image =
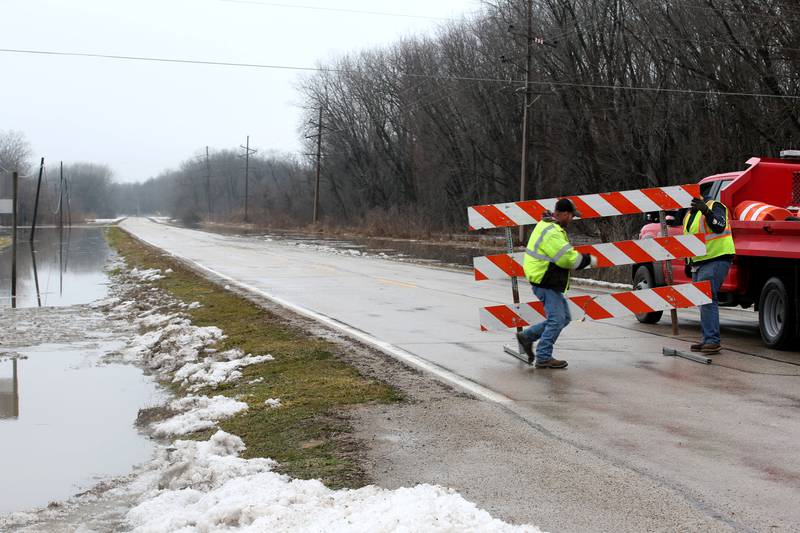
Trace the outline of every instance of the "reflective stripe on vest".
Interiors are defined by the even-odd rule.
[[[732,235],[729,212],[726,206],[722,204],[725,208],[726,214],[726,226],[723,232],[718,234],[713,232],[709,226],[705,216],[701,213],[697,213],[690,228],[688,224],[693,212],[688,212],[684,220],[684,234],[705,234],[706,238],[706,255],[699,257],[689,258],[690,263],[706,261],[717,257],[735,254],[735,247]],[[707,202],[708,207],[712,209],[715,202],[712,200]],[[701,229],[701,219],[703,226],[702,231]]]
[[[540,253],[539,250],[548,232],[556,228],[556,225],[550,225],[542,231],[534,245],[533,249],[527,248],[526,253],[527,255],[536,259],[553,263],[557,263],[563,256],[573,250],[572,244],[566,243],[555,255],[551,257],[545,254]]]
[[[523,262],[523,267],[526,279],[532,283],[537,284],[542,281],[552,265],[562,268],[566,271],[566,282],[564,287],[559,287],[563,292],[568,289],[570,276],[569,271],[576,266],[571,264],[567,267],[559,267],[558,262],[565,262],[565,256],[570,258],[573,253],[576,257],[575,264],[581,260],[581,254],[577,253],[568,240],[566,233],[556,222],[540,221],[536,226],[529,240]],[[545,251],[553,255],[546,255]]]

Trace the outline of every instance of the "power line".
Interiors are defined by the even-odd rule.
[[[84,57],[117,60],[218,66],[314,72],[354,73],[355,70],[334,68],[268,64],[243,63],[216,61],[115,55],[94,53],[66,52],[39,50],[10,49],[0,48],[0,53],[9,53],[43,55],[70,57]],[[698,95],[724,97],[745,97],[800,101],[800,95],[784,95],[739,91],[722,91],[681,88],[647,87],[626,85],[595,83],[583,83],[559,81],[530,81],[530,86],[567,87],[624,91],[655,92],[672,94]],[[517,83],[524,86],[526,80],[513,80],[475,76],[431,75],[432,74],[403,73],[402,76],[413,78],[421,78],[451,81],[497,83]]]

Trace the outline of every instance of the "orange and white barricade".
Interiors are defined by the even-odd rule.
[[[598,259],[598,268],[646,263],[700,256],[706,254],[705,234],[664,237],[577,246],[576,250],[583,254],[590,254]],[[493,255],[473,258],[475,280],[479,281],[493,279],[503,279],[509,277],[524,277],[523,263],[526,252]]]
[[[514,297],[514,304],[489,306],[480,310],[480,326],[482,330],[521,328],[540,322],[545,315],[543,303],[538,301],[519,303],[517,277],[524,277],[523,264],[525,252],[514,252],[510,227],[537,223],[545,212],[554,209],[557,198],[468,207],[468,217],[471,230],[505,228],[509,249],[508,253],[474,258],[474,272],[476,280],[511,278]],[[711,302],[711,286],[709,282],[699,282],[595,296],[584,295],[569,297],[568,302],[573,320],[600,320],[624,316],[705,305]],[[699,184],[675,186],[576,196],[568,196],[584,219],[680,209],[690,207],[692,199],[700,196]],[[599,268],[647,263],[699,256],[706,254],[704,235],[684,235],[577,246],[577,251],[597,257]]]
[[[700,196],[700,189],[698,184],[653,188],[616,192],[564,197],[570,199],[580,212],[582,219],[607,217],[667,210],[674,210],[690,206],[692,198]],[[497,204],[473,206],[468,208],[468,219],[471,230],[507,227],[535,224],[541,219],[542,214],[553,209],[558,198],[541,199]]]
[[[599,320],[681,308],[689,308],[711,303],[712,294],[710,282],[691,283],[603,295],[595,297],[586,295],[569,297],[568,302],[573,321]],[[525,303],[484,307],[480,311],[480,326],[482,331],[525,327],[532,325],[546,317],[543,303],[538,300]]]

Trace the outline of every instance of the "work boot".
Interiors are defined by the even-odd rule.
[[[554,359],[550,359],[546,360],[537,360],[535,364],[535,368],[539,368],[562,369],[567,367],[568,365],[567,361]]]
[[[701,342],[699,343],[695,343],[690,346],[690,350],[693,352],[701,352],[704,345],[705,344]]]
[[[533,342],[526,338],[521,332],[517,332],[516,337],[519,344],[523,349],[528,358],[528,364],[532,364],[535,358],[533,351]]]
[[[721,348],[722,348],[720,344],[704,344],[701,348],[701,352],[705,354],[715,354],[720,352]]]

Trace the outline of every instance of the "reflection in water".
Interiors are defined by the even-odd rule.
[[[80,228],[64,229],[63,234],[56,228],[37,228],[33,248],[29,242],[26,229],[19,232],[17,256],[17,294],[16,307],[61,306],[87,303],[105,296],[106,290],[103,268],[111,252],[104,238],[102,228]],[[11,307],[11,248],[0,249],[0,307]]]
[[[36,262],[34,247],[30,247],[30,254],[35,286],[38,307],[42,307],[41,295],[40,290],[38,278],[38,272]],[[14,303],[16,307],[16,300]]]
[[[0,419],[18,418],[19,414],[19,397],[18,376],[17,369],[18,363],[16,357],[9,362],[12,368],[12,378],[0,378]]]
[[[64,499],[97,483],[97,479],[127,474],[132,465],[148,460],[153,447],[149,439],[138,433],[132,423],[141,407],[158,404],[163,396],[153,382],[136,367],[116,364],[102,364],[102,355],[120,348],[123,343],[116,341],[47,345],[16,350],[26,359],[18,361],[19,380],[0,378],[0,502],[0,513],[47,505],[48,501]],[[11,361],[0,362],[0,376],[7,377]]]

